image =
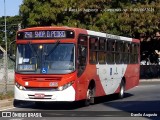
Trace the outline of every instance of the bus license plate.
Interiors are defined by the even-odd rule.
[[[38,94],[40,93],[36,94],[33,96],[36,98],[44,98],[46,96],[43,94]]]

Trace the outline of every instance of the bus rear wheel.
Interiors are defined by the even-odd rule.
[[[120,86],[120,92],[118,94],[118,98],[122,99],[123,97],[124,99],[125,89],[125,84],[123,80],[122,79]]]

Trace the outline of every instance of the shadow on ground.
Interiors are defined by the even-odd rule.
[[[28,108],[42,110],[75,110],[79,108],[85,107],[84,102],[85,101],[71,102],[57,102],[51,103],[53,102],[40,102],[36,103],[34,102],[30,102],[16,101],[15,107],[22,108]],[[117,95],[115,94],[113,95],[111,95],[100,97],[95,98],[95,104],[102,104],[102,103],[107,105],[109,101],[114,101],[118,99]],[[132,94],[126,93],[124,97],[126,98],[129,97],[133,96]]]
[[[60,102],[54,103],[40,103],[36,104],[33,102],[19,102],[16,107],[21,108],[30,108],[34,111],[36,111],[43,112],[45,116],[66,117],[105,117],[109,115],[112,116],[120,117],[124,117],[126,116],[131,117],[131,113],[133,113],[133,115],[141,115],[136,117],[144,117],[147,119],[152,119],[157,120],[160,118],[158,117],[153,117],[148,115],[151,114],[157,114],[159,117],[160,113],[160,102],[158,101],[148,101],[144,100],[138,101],[126,101],[125,98],[128,98],[134,96],[133,94],[127,93],[126,93],[124,97],[124,100],[118,100],[117,95],[112,95],[101,97],[96,98],[95,101],[95,105],[98,104],[102,104],[105,106],[110,107],[115,109],[115,111],[92,111],[76,111],[80,108],[81,108],[85,107],[83,103],[84,101],[75,102],[69,103]],[[146,114],[146,116],[143,115]],[[117,108],[117,112],[116,110]]]

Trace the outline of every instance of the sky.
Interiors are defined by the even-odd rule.
[[[19,6],[22,4],[23,0],[5,0],[6,8],[6,16],[14,16],[19,14]],[[4,0],[0,0],[0,17],[4,16]]]

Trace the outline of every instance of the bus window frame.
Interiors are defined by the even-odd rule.
[[[84,72],[86,68],[88,60],[88,53],[89,55],[88,50],[88,35],[84,34],[80,34],[78,35],[77,48],[77,53],[76,57],[77,55],[76,61],[77,59],[77,76],[80,77]],[[82,68],[80,68],[80,64],[79,57],[80,59],[79,52],[79,47],[82,46],[86,47],[86,55],[85,59],[86,57],[84,66],[81,66],[83,68],[81,72],[80,69]],[[80,37],[86,37],[87,38],[86,41],[86,45],[83,45],[79,44],[79,41]]]

